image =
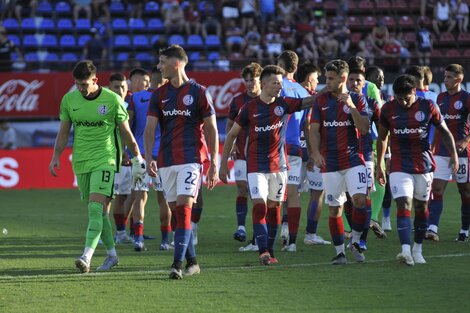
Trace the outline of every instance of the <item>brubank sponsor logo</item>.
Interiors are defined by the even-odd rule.
[[[401,135],[414,134],[419,133],[419,134],[424,132],[424,130],[420,128],[405,128],[401,129],[394,129],[394,134]]]
[[[273,125],[269,125],[261,127],[257,126],[255,128],[255,132],[264,132],[268,131],[275,130],[283,126],[283,122],[282,121],[278,121],[277,123]]]
[[[180,110],[175,109],[171,110],[167,110],[169,111],[164,110],[162,111],[164,116],[166,117],[169,116],[189,116],[187,117],[191,116],[191,114],[190,110]]]
[[[94,122],[86,121],[79,121],[77,122],[76,123],[76,127],[82,126],[87,127],[104,127],[105,125],[104,121],[92,121]]]
[[[324,127],[345,127],[352,126],[352,124],[350,120],[342,121],[338,121],[335,120],[331,121],[324,121],[323,124]]]
[[[447,113],[442,115],[443,119],[448,120],[455,120],[460,119],[463,117],[459,114],[454,114],[456,115],[448,114]]]

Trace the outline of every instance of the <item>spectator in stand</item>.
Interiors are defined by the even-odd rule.
[[[79,18],[83,10],[85,13],[85,18],[91,21],[91,0],[74,0],[72,1],[73,9],[73,16],[75,23]]]
[[[165,13],[164,17],[165,33],[168,35],[174,33],[179,34],[183,33],[183,30],[185,26],[184,16],[184,12],[178,4],[173,4],[170,9],[166,10]]]
[[[15,150],[16,148],[16,134],[15,130],[11,127],[7,121],[0,121],[0,149],[9,150]]]
[[[339,49],[339,45],[338,41],[334,38],[334,32],[331,28],[331,30],[329,30],[326,37],[319,46],[319,49],[321,56],[327,60],[331,60],[337,57]]]
[[[383,59],[384,65],[391,71],[395,71],[395,72],[399,71],[402,64],[402,53],[401,55],[402,47],[400,42],[396,40],[393,36],[389,36],[388,40],[384,44],[381,51],[381,56]],[[410,63],[409,62],[409,57],[408,59],[404,59],[406,64]]]
[[[269,61],[270,64],[274,64],[275,60],[275,57],[276,59],[278,55],[280,55],[283,49],[283,42],[280,33],[277,31],[275,22],[269,22],[267,29],[266,35],[264,37],[264,42],[266,47],[265,52],[267,53]]]
[[[262,34],[265,34],[268,29],[264,27],[269,26],[269,22],[274,21],[276,18],[275,13],[276,15],[276,1],[274,0],[258,0],[260,17],[260,29]]]
[[[285,20],[293,20],[297,5],[297,2],[294,3],[292,0],[281,0],[277,1],[277,11],[278,19]]]
[[[389,31],[387,27],[382,19],[381,19],[377,21],[377,23],[372,30],[372,35],[371,35],[373,47],[376,53],[377,52],[381,52],[383,49],[384,45],[388,42],[389,38]]]
[[[434,30],[437,35],[440,35],[440,29],[446,29],[446,32],[452,32],[456,24],[454,19],[452,10],[448,0],[439,0],[434,8],[432,24]]]
[[[122,63],[121,69],[123,72],[128,71],[134,68],[139,68],[141,67],[141,63],[140,61],[136,59],[136,55],[135,52],[129,52],[128,55],[127,59]]]
[[[339,20],[339,24],[334,31],[335,37],[339,44],[339,53],[340,57],[346,57],[349,53],[350,46],[351,40],[350,38],[351,32],[344,20]]]
[[[37,6],[38,2],[37,0],[12,0],[14,1],[9,1],[14,7],[14,13],[17,20],[21,23],[24,9],[25,10],[29,10],[29,16],[32,17],[36,17]]]
[[[419,65],[430,65],[430,59],[433,46],[432,38],[431,33],[426,27],[423,19],[419,19],[418,23],[418,27],[416,43],[416,48],[419,60]]]
[[[6,29],[2,26],[0,26],[0,72],[8,72],[12,71],[12,65],[13,63],[12,54],[14,51],[17,55],[19,61],[23,61],[23,55],[20,49],[7,37],[7,33]]]
[[[130,18],[132,18],[141,19],[142,17],[144,5],[144,1],[145,2],[147,1],[135,0],[128,0],[124,1],[126,2],[128,10],[129,12],[129,5],[131,6],[130,13]]]
[[[92,60],[95,65],[102,69],[106,68],[108,64],[108,47],[101,37],[97,29],[95,28],[91,28],[90,33],[92,37],[85,43],[82,54],[84,59]]]
[[[106,0],[92,0],[92,15],[94,20],[96,20],[100,19],[101,22],[106,21],[104,22],[109,23],[111,19],[111,16],[110,11],[108,5],[108,1]]]
[[[231,54],[233,45],[238,45],[240,49],[245,47],[245,41],[243,37],[243,33],[241,28],[237,25],[237,21],[234,17],[227,22],[227,26],[224,33],[226,40],[226,48],[228,53]]]
[[[427,15],[426,12],[427,10],[433,11],[436,4],[437,0],[421,0],[421,4],[420,11],[421,17],[425,17]]]
[[[280,22],[279,26],[279,30],[281,37],[283,41],[284,49],[290,49],[292,50],[296,48],[296,34],[295,25],[293,22],[292,18],[285,16],[283,20]]]
[[[372,35],[367,33],[363,33],[361,40],[358,43],[358,50],[357,55],[362,57],[367,60],[367,61],[370,65],[374,64],[375,60],[374,45],[373,47],[372,39]]]
[[[221,38],[222,34],[222,27],[217,16],[217,14],[212,4],[207,1],[205,1],[203,8],[204,8],[202,12],[201,11],[202,23],[202,35],[205,39],[206,38],[208,34],[214,34]]]
[[[302,36],[311,32],[313,33],[315,32],[315,28],[311,23],[309,19],[309,16],[307,12],[299,12],[296,19],[296,31],[297,35],[301,38]]]
[[[185,27],[186,31],[186,35],[197,34],[198,36],[201,32],[202,25],[201,22],[201,18],[200,13],[196,6],[195,2],[190,2],[184,9]]]
[[[253,26],[252,30],[247,33],[245,37],[245,42],[246,44],[244,52],[244,56],[249,59],[256,58],[258,62],[258,63],[262,63],[263,51],[261,44],[261,35],[258,31],[257,27]]]
[[[318,46],[324,45],[323,44],[327,37],[329,28],[327,20],[325,18],[321,18],[315,28],[315,38],[317,42]]]
[[[257,10],[257,4],[256,0],[241,0],[240,3],[239,7],[241,18],[241,25],[242,31],[243,33],[247,33],[248,31],[253,29],[255,24],[255,19],[258,15]]]
[[[317,65],[318,63],[319,55],[317,46],[314,39],[314,34],[311,32],[304,34],[300,46],[297,50],[302,58],[302,59],[311,61],[313,64]]]
[[[456,0],[456,1],[452,3],[452,11],[454,16],[457,23],[458,28],[459,32],[467,32],[468,30],[469,16],[469,9],[468,4],[464,1],[460,0]]]

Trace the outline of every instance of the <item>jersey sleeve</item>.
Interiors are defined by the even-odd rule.
[[[373,101],[372,110],[372,121],[377,122],[379,122],[380,116],[380,112],[379,105],[377,101]]]
[[[159,117],[159,109],[158,105],[159,99],[159,92],[157,88],[152,94],[149,103],[148,111],[147,115],[150,116]]]
[[[388,130],[390,127],[390,126],[389,122],[387,118],[389,102],[388,102],[384,104],[380,113],[380,125],[387,128]]]
[[[366,99],[363,95],[355,94],[351,94],[351,98],[352,98],[354,105],[355,103],[356,108],[361,115],[363,115],[367,116],[368,114],[366,108],[367,104]]]
[[[125,108],[124,101],[118,96],[116,96],[116,102],[117,100],[116,107],[116,115],[115,120],[116,118],[116,123],[119,124],[127,120],[128,120],[129,117],[126,109]]]
[[[310,123],[320,123],[321,116],[320,106],[318,99],[320,99],[318,98],[316,99],[315,99],[313,104],[312,107],[310,118]]]
[[[213,103],[212,98],[210,94],[206,88],[202,88],[201,95],[199,99],[201,114],[202,112],[202,117],[205,118],[215,114],[215,110],[213,106]]]
[[[246,127],[249,123],[249,112],[247,104],[244,104],[240,110],[240,111],[236,118],[235,117],[235,122],[241,126],[242,127]]]
[[[431,112],[430,120],[432,124],[436,126],[440,125],[443,121],[443,119],[439,109],[438,105],[431,101],[429,101],[430,107],[430,114]]]
[[[67,95],[65,95],[62,99],[60,107],[60,112],[59,117],[61,121],[71,121],[71,119],[69,113],[69,103],[67,100]]]
[[[286,113],[289,114],[293,113],[297,111],[301,111],[302,109],[302,103],[303,99],[301,98],[283,97],[283,102],[286,103]]]
[[[128,111],[132,111],[135,112],[135,104],[134,97],[130,97],[127,108]]]
[[[239,112],[237,109],[236,101],[237,97],[233,98],[230,104],[229,109],[229,116],[228,116],[231,121],[234,121]]]
[[[367,97],[368,96],[376,101],[379,106],[379,108],[383,105],[381,97],[380,92],[380,91],[376,85],[374,83],[370,82],[369,81],[367,93]]]

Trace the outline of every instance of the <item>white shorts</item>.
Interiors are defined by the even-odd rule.
[[[308,192],[309,190],[308,182],[307,177],[307,163],[309,162],[302,162],[300,178],[300,183],[298,189],[299,192]]]
[[[160,175],[156,176],[158,177],[151,177],[151,187],[156,191],[163,191],[163,188]]]
[[[440,179],[445,181],[449,181],[453,179],[452,170],[449,166],[450,157],[434,156],[434,158],[436,165],[436,169],[433,175],[434,179]],[[469,183],[468,158],[459,157],[459,167],[457,172],[455,176],[456,183]]]
[[[372,161],[365,161],[365,163],[367,174],[367,187],[370,188],[371,193],[376,191],[374,181],[374,162]]]
[[[148,192],[149,191],[149,187],[152,181],[151,177],[149,176],[147,172],[144,175],[144,179],[142,180],[138,180],[134,186],[132,186],[132,190],[135,191],[144,191]]]
[[[251,199],[263,199],[265,202],[267,199],[278,202],[285,200],[284,199],[287,181],[287,172],[280,172],[278,173],[248,173],[248,182],[250,193]]]
[[[426,201],[429,199],[433,177],[433,173],[419,174],[412,174],[400,172],[394,172],[389,175],[390,182],[390,186],[393,199],[396,199],[400,197],[405,197],[412,198],[416,199],[420,201]]]
[[[247,181],[247,165],[246,160],[235,160],[234,163],[235,181]]]
[[[289,169],[287,172],[287,176],[288,176],[287,180],[287,184],[292,185],[300,185],[301,183],[301,177],[302,159],[301,157],[288,155],[288,159]]]
[[[311,190],[315,190],[320,191],[324,189],[323,181],[323,177],[321,171],[319,170],[321,169],[316,166],[314,166],[313,171],[307,171],[307,178],[308,188]]]
[[[331,206],[339,206],[346,202],[346,191],[352,196],[356,194],[367,194],[367,184],[366,167],[363,165],[359,165],[352,168],[340,171],[323,173],[322,177],[323,177],[324,190],[326,195],[326,202]]]
[[[199,190],[202,168],[201,164],[195,163],[189,163],[187,164],[175,165],[163,168],[159,168],[159,174],[162,183],[164,195],[167,202],[175,202],[178,195],[185,195],[190,196],[196,199]]]
[[[132,177],[131,166],[121,166],[121,168],[120,172],[116,172],[115,174],[114,181],[114,195],[128,195],[131,193],[132,183]]]

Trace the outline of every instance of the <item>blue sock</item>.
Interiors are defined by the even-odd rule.
[[[268,251],[273,249],[275,241],[275,240],[277,236],[279,225],[267,223],[267,233],[268,231],[267,247]]]
[[[462,225],[461,226],[463,230],[469,230],[470,222],[470,198],[466,198],[460,197],[462,198],[461,213],[461,221]]]
[[[188,250],[188,245],[191,235],[191,229],[177,228],[175,232],[174,239],[174,249],[175,247],[174,256],[174,260],[182,262],[183,261],[186,254],[187,248]]]
[[[238,196],[236,200],[236,208],[237,220],[238,226],[245,226],[245,223],[248,209],[247,206],[247,198],[245,197]]]
[[[318,206],[318,204],[316,201],[312,201],[309,209],[307,212],[307,225],[306,229],[307,233],[311,233],[312,234],[316,233],[317,229],[318,221],[315,221],[314,218],[315,217]]]
[[[443,209],[443,200],[442,195],[434,195],[433,193],[433,198],[429,203],[429,212],[428,225],[434,225],[438,226],[439,224],[440,217],[442,213]]]
[[[194,245],[193,244],[193,240],[192,235],[190,232],[189,239],[189,240],[186,252],[185,257],[188,262],[195,258],[196,258],[196,254]]]
[[[402,245],[405,244],[411,245],[411,224],[410,211],[404,210],[399,210],[397,213],[397,229],[399,236],[400,242]]]
[[[415,209],[414,226],[414,242],[419,243],[417,244],[422,244],[422,243],[424,239],[427,228],[427,215],[425,210],[421,211],[416,211]]]
[[[266,224],[257,223],[253,225],[254,231],[255,236],[257,244],[258,244],[259,252],[262,253],[267,251],[267,242],[268,232]]]
[[[391,215],[391,209],[389,206],[388,208],[382,207],[383,217],[385,218],[389,218]]]
[[[371,206],[367,206],[366,209],[366,220],[365,222],[363,231],[361,236],[361,240],[367,241],[367,239],[371,217],[372,211]]]

